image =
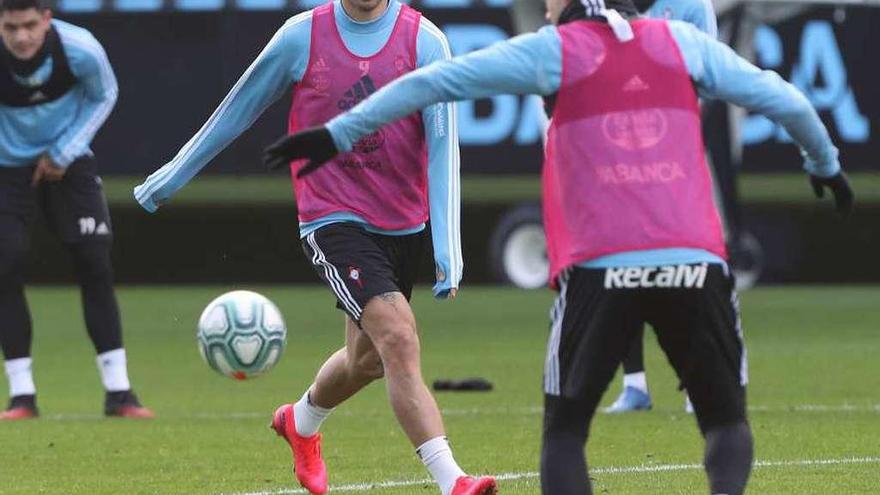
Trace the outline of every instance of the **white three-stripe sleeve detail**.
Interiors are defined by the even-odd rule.
[[[63,44],[80,49],[93,59],[97,67],[99,84],[104,93],[100,95],[100,101],[86,107],[90,115],[83,115],[81,120],[77,119],[72,136],[69,132],[64,134],[59,141],[60,146],[55,150],[60,160],[68,164],[86,152],[94,136],[106,120],[114,108],[118,93],[118,86],[105,52],[99,42],[89,35],[88,37],[78,35],[73,32],[65,32],[61,36]],[[79,77],[88,77],[85,73]]]
[[[463,274],[463,258],[461,250],[460,229],[460,156],[457,113],[457,108],[454,102],[444,103],[446,116],[448,156],[448,172],[446,220],[446,232],[447,250],[450,265],[448,275],[451,279],[453,287],[457,287]],[[437,39],[443,51],[444,59],[448,60],[452,58],[452,53],[448,41],[443,33],[427,19],[423,18],[419,27]]]

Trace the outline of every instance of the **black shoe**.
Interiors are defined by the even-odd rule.
[[[437,379],[433,383],[433,389],[436,391],[473,391],[486,392],[494,390],[493,384],[484,378],[468,378],[470,379],[454,380]]]
[[[149,409],[142,406],[134,392],[130,390],[118,392],[107,392],[105,396],[105,404],[104,411],[106,416],[111,417],[138,418],[152,418],[156,415]]]
[[[12,397],[8,408],[4,412],[0,413],[0,421],[8,420],[32,419],[39,416],[35,395],[21,395]]]

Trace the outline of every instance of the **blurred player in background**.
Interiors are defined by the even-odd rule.
[[[691,24],[713,38],[717,38],[718,32],[717,20],[711,0],[633,0],[636,7],[642,14],[651,18],[683,21]],[[612,405],[604,410],[608,413],[619,413],[651,409],[652,402],[647,383],[644,360],[644,338],[636,338],[630,350],[623,361],[623,389]],[[715,172],[716,184],[723,180],[735,180],[735,173],[721,173]],[[728,163],[728,161],[712,159],[711,164],[715,169]],[[692,412],[692,405],[687,400],[686,411]],[[637,331],[642,336],[645,328],[641,324]],[[731,188],[721,186],[722,194]],[[725,105],[722,101],[709,104]],[[726,213],[730,210],[725,207],[721,212]],[[725,224],[730,225],[729,219]]]
[[[462,276],[459,224],[459,156],[456,117],[453,104],[441,104],[413,110],[405,120],[376,130],[326,168],[304,180],[294,180],[303,248],[318,274],[337,297],[337,307],[346,312],[345,345],[325,362],[312,385],[297,403],[276,410],[273,426],[292,446],[297,479],[313,494],[327,491],[327,472],[321,453],[320,426],[333,409],[373,381],[385,377],[391,406],[404,430],[444,495],[488,495],[496,492],[494,479],[467,477],[455,461],[447,441],[440,412],[421,376],[419,339],[409,300],[424,254],[429,216],[437,277],[434,294],[439,299],[453,299]],[[352,107],[392,80],[419,67],[452,57],[446,38],[439,29],[413,9],[395,0],[337,0],[291,18],[276,34],[204,126],[172,160],[135,189],[135,197],[148,211],[155,211],[284,93],[293,90],[290,126],[291,132],[321,123]],[[288,166],[290,160],[278,160],[271,167]],[[292,163],[292,173],[304,164]]]
[[[634,4],[639,12],[648,17],[656,19],[677,20],[683,21],[693,25],[713,38],[718,38],[718,25],[713,5],[711,0],[634,0]]]
[[[268,150],[273,159],[309,158],[312,168],[338,151],[349,151],[361,137],[424,106],[439,102],[489,97],[499,93],[557,95],[543,167],[543,209],[553,285],[560,293],[553,310],[544,375],[545,409],[541,478],[544,495],[582,495],[591,493],[584,448],[593,415],[620,362],[637,336],[634,323],[650,322],[667,357],[690,394],[705,445],[704,462],[712,494],[742,495],[749,477],[753,455],[751,431],[746,418],[745,386],[747,379],[737,300],[726,258],[725,242],[702,144],[698,95],[726,100],[763,114],[782,125],[802,148],[815,194],[832,189],[839,212],[849,214],[854,197],[838,161],[838,151],[807,98],[773,72],[760,70],[691,25],[678,21],[644,20],[628,22],[639,15],[631,0],[547,0],[548,17],[556,24],[447,62],[440,62],[399,79],[350,111],[321,126],[309,129]]]
[[[72,257],[81,291],[86,327],[98,355],[97,363],[105,390],[105,414],[109,416],[152,417],[154,413],[141,406],[130,385],[127,370],[126,355],[122,343],[120,317],[112,283],[111,251],[112,231],[106,202],[93,153],[89,148],[92,139],[114,107],[118,95],[116,80],[101,44],[86,30],[54,19],[44,0],[0,0],[0,186],[0,337],[10,389],[11,403],[0,419],[18,419],[37,417],[36,392],[31,369],[32,328],[23,285],[30,230],[37,209],[41,210],[50,230],[57,236]]]

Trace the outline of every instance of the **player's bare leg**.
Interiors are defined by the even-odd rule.
[[[444,435],[444,428],[439,410],[433,397],[426,387],[422,378],[420,359],[420,344],[417,332],[415,318],[409,305],[403,295],[397,292],[391,292],[373,298],[365,307],[361,323],[365,333],[369,336],[376,348],[384,366],[390,403],[402,427],[414,446],[418,446],[430,439]]]
[[[297,477],[303,485],[313,493],[324,493],[327,488],[326,468],[320,456],[320,437],[316,430],[335,407],[378,378],[386,377],[390,402],[399,422],[444,495],[490,495],[497,492],[493,478],[473,478],[465,475],[454,459],[446,438],[439,408],[423,381],[420,365],[420,346],[414,316],[406,299],[400,292],[390,292],[371,299],[364,311],[360,328],[350,319],[346,319],[346,346],[336,352],[324,363],[311,387],[296,405],[279,408],[272,426],[291,443],[294,453]]]
[[[399,292],[388,292],[375,297],[366,305],[361,321],[362,327],[373,343],[382,361],[390,403],[401,426],[409,438],[426,467],[433,476],[444,495],[491,495],[496,493],[496,483],[491,477],[475,478],[467,476],[454,459],[447,440],[439,408],[424,382],[421,371],[420,344],[414,315],[406,298]]]
[[[317,375],[314,383],[310,389],[310,397],[313,404],[326,409],[334,408],[355,394],[367,385],[384,376],[382,361],[377,350],[368,336],[350,317],[346,317],[345,325],[346,329],[346,345],[334,353],[322,366]]]

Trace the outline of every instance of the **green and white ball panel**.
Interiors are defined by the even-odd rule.
[[[200,336],[203,335],[206,339],[214,336],[222,337],[229,329],[229,319],[227,315],[227,310],[225,304],[216,304],[219,298],[213,301],[203,312],[200,318],[199,325]]]
[[[201,355],[212,368],[224,375],[241,380],[257,376],[271,369],[279,360],[284,350],[286,339],[286,327],[280,312],[274,304],[262,295],[249,291],[234,291],[222,295],[211,302],[204,310],[199,320],[197,336]]]

